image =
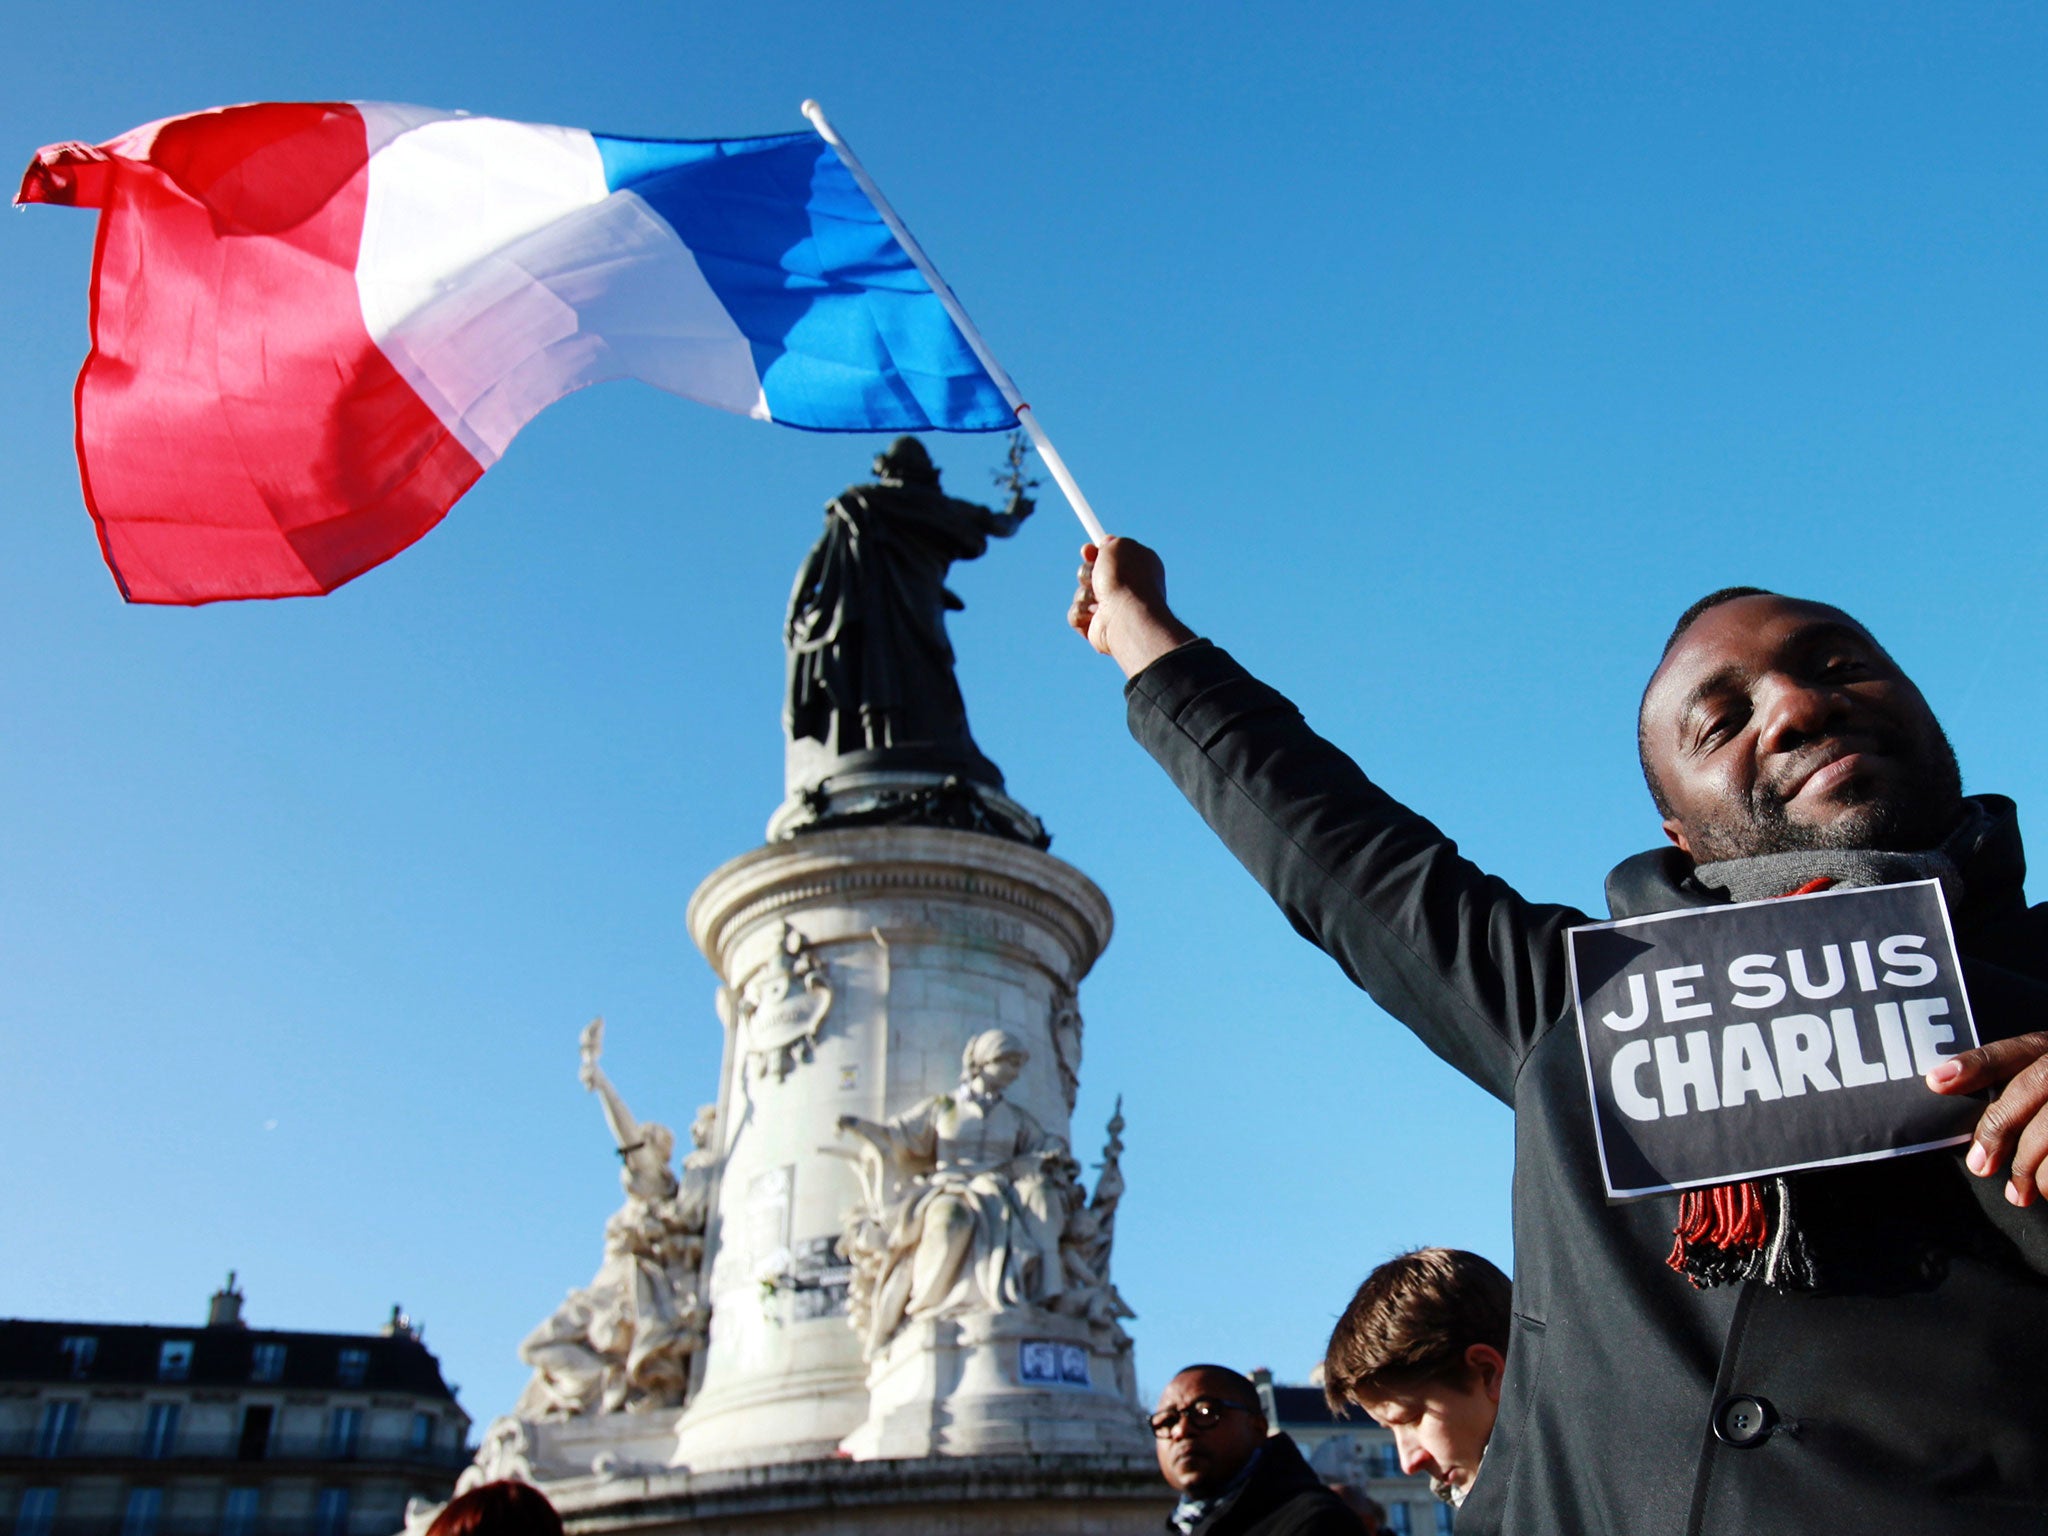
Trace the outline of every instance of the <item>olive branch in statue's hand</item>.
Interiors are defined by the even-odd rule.
[[[1026,493],[1041,485],[1041,480],[1025,475],[1025,463],[1029,445],[1026,434],[1020,430],[1010,434],[1007,445],[1004,468],[992,472],[992,480],[1009,495],[1009,512],[1020,519],[1029,516],[1036,504]]]

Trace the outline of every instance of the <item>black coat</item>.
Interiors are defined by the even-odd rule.
[[[1246,1484],[1210,1509],[1193,1528],[1191,1536],[1361,1536],[1362,1522],[1313,1472],[1290,1437],[1281,1432],[1265,1441]],[[1166,1529],[1178,1536],[1178,1529],[1168,1520]]]
[[[1294,707],[1210,644],[1196,643],[1157,661],[1129,686],[1130,727],[1295,925],[1425,1044],[1516,1111],[1514,1332],[1498,1425],[1458,1524],[1460,1532],[1741,1533],[1809,1532],[2048,1533],[2048,1206],[2007,1207],[2000,1182],[1969,1177],[1957,1149],[1800,1175],[1802,1221],[1832,1278],[1823,1294],[1780,1294],[1753,1284],[1697,1291],[1667,1267],[1677,1196],[1611,1206],[1604,1200],[1561,934],[1587,917],[1570,907],[1533,903],[1463,859],[1442,832],[1371,784],[1350,759],[1309,730]],[[1990,1040],[2048,1026],[2048,908],[2024,905],[2024,858],[2011,802],[1984,797],[1996,825],[1966,862],[1967,898],[1953,916],[1980,1035]],[[1609,881],[1616,916],[1725,899],[1687,883],[1683,857],[1665,851],[1628,861]],[[1714,1416],[1738,1394],[1766,1399],[1782,1427],[1743,1449],[1716,1439]]]

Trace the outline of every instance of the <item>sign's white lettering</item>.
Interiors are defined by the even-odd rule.
[[[1662,1021],[1666,1024],[1709,1016],[1713,1011],[1711,1002],[1694,1003],[1687,1000],[1695,996],[1697,988],[1686,979],[1702,977],[1705,972],[1702,964],[1659,969],[1655,974]]]
[[[1923,883],[1683,912],[1574,929],[1569,937],[1581,1032],[1609,1194],[1616,1198],[1794,1168],[1886,1156],[1959,1138],[1969,1107],[1930,1093],[1919,1078],[1976,1039],[1938,885]]]
[[[1740,1105],[1750,1093],[1762,1101],[1920,1077],[1954,1052],[1955,1028],[1933,1022],[1950,1011],[1947,997],[1935,997],[1874,1004],[1866,1023],[1856,1007],[1834,1007],[1825,1018],[1808,1012],[1770,1018],[1768,1042],[1759,1022],[1732,1022],[1719,1032],[1718,1050],[1711,1031],[1695,1030],[1678,1037],[1631,1041],[1615,1053],[1610,1069],[1615,1100],[1631,1119],[1645,1121],[1686,1113],[1686,1093],[1703,1112]],[[1656,1098],[1639,1088],[1644,1068],[1651,1068]]]
[[[1643,977],[1638,973],[1626,978],[1629,1006],[1626,1013],[1611,1011],[1603,1015],[1603,1023],[1609,1028],[1618,1032],[1631,1032],[1641,1027],[1649,1018],[1649,1002]]]
[[[1888,969],[1882,979],[1887,986],[1918,987],[1931,983],[1939,973],[1935,962],[1925,954],[1913,952],[1924,949],[1926,941],[1921,935],[1896,935],[1884,940],[1878,946],[1879,959],[1889,967],[1911,966],[1911,969]]]
[[[1778,1006],[1787,996],[1786,982],[1773,971],[1779,957],[1769,954],[1742,955],[1730,964],[1728,976],[1737,989],[1731,999],[1735,1006],[1747,1009],[1760,1009]]]

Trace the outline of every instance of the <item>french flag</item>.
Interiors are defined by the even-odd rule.
[[[760,420],[821,431],[993,431],[1014,427],[1018,416],[834,149],[813,132],[712,141],[633,139],[385,103],[265,103],[217,109],[152,123],[99,146],[53,145],[31,163],[17,200],[100,208],[92,281],[91,350],[77,383],[77,443],[85,494],[109,565],[129,601],[176,604],[325,593],[404,549],[432,528],[542,407],[586,385],[626,377]]]

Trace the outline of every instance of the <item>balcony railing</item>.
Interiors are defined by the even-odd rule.
[[[245,1448],[240,1434],[233,1431],[213,1434],[179,1433],[165,1446],[143,1429],[118,1432],[79,1431],[73,1434],[52,1453],[44,1435],[34,1430],[0,1434],[0,1458],[35,1458],[60,1460],[275,1461],[396,1464],[434,1468],[457,1468],[469,1462],[474,1449],[413,1443],[409,1438],[358,1436],[350,1442],[323,1435],[301,1437],[273,1435],[264,1443]],[[252,1536],[271,1536],[266,1530]]]

